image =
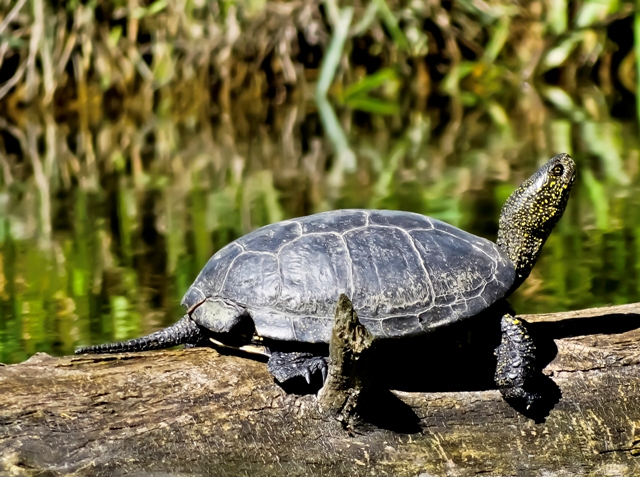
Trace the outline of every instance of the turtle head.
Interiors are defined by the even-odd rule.
[[[576,173],[575,163],[568,154],[562,153],[552,158],[512,193],[503,207],[500,218],[497,244],[508,256],[515,265],[516,278],[511,290],[515,290],[528,276],[536,262],[543,245],[565,210]]]

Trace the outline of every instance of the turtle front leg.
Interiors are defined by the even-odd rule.
[[[310,384],[312,375],[320,370],[323,384],[327,375],[327,358],[303,352],[278,352],[276,351],[271,353],[267,364],[269,372],[275,377],[278,382],[283,383],[291,379],[299,376],[304,378],[308,384]]]
[[[497,363],[494,380],[505,400],[525,403],[527,410],[535,402],[540,399],[540,395],[534,392],[530,388],[536,376],[536,347],[523,321],[509,314],[504,314],[501,323],[502,338],[501,343],[496,349]]]

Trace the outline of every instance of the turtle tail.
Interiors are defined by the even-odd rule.
[[[91,354],[143,351],[168,348],[182,344],[196,344],[199,340],[203,338],[203,334],[199,326],[186,314],[183,318],[174,324],[164,329],[143,337],[122,342],[110,343],[92,346],[84,347],[76,349],[75,354],[93,353]]]

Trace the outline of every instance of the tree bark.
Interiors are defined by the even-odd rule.
[[[321,410],[314,395],[286,394],[270,377],[263,362],[202,349],[111,355],[54,358],[38,354],[22,364],[0,367],[0,475],[157,476],[208,475],[295,476],[468,476],[480,474],[500,476],[580,475],[626,476],[640,473],[640,305],[631,305],[525,317],[533,334],[552,344],[543,350],[548,362],[545,368],[549,389],[560,389],[545,415],[530,416],[509,406],[495,389],[465,390],[465,380],[452,392],[417,392],[395,391],[382,396],[370,411],[371,425],[348,433],[335,418]],[[402,362],[396,365],[428,375],[430,369],[440,368],[440,362]]]

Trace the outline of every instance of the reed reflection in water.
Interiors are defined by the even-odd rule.
[[[636,124],[610,118],[598,89],[585,88],[578,100],[556,104],[559,92],[549,88],[539,93],[530,87],[508,110],[490,99],[473,108],[452,107],[450,117],[417,110],[402,115],[380,116],[343,111],[337,115],[356,159],[355,169],[340,162],[324,135],[316,107],[305,103],[277,107],[235,109],[211,122],[197,117],[182,118],[154,116],[141,120],[127,115],[111,120],[57,121],[51,116],[26,115],[16,127],[0,120],[4,150],[0,156],[0,362],[20,362],[39,350],[58,355],[72,353],[76,345],[125,339],[145,334],[176,321],[183,313],[178,302],[209,256],[232,240],[260,226],[280,220],[332,209],[352,207],[402,209],[432,216],[494,240],[500,208],[512,190],[540,164],[558,152],[569,152],[578,163],[579,175],[567,212],[550,238],[533,273],[511,301],[521,313],[548,312],[639,300],[637,271],[640,266],[639,149]]]

